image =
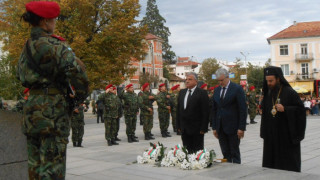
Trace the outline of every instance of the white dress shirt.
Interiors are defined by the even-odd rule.
[[[226,95],[228,88],[230,84],[230,79],[226,87],[225,88],[224,97]],[[221,87],[220,95],[220,99],[221,98],[223,90],[223,87]]]
[[[187,89],[187,92],[184,99],[184,109],[186,109],[187,105],[187,101],[189,94],[189,89]],[[196,87],[195,85],[195,87],[191,89],[191,95],[192,95]]]

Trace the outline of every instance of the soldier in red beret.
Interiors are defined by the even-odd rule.
[[[180,90],[180,84],[178,84],[176,85],[171,88],[172,92],[170,95],[171,107],[171,111],[172,123],[173,131],[178,134],[176,135],[181,135],[181,133],[177,131],[176,124],[176,117],[177,109],[178,97]]]
[[[256,117],[257,105],[256,100],[256,96],[255,87],[253,86],[252,85],[249,89],[248,96],[247,94],[248,104],[248,113],[250,118],[250,122],[251,124],[255,124],[258,123],[254,121],[255,117]]]
[[[25,5],[26,11],[21,17],[23,20],[31,25],[31,30],[30,37],[26,42],[20,57],[17,67],[17,77],[25,87],[30,88],[30,95],[28,101],[24,106],[24,114],[22,130],[27,137],[28,155],[28,165],[29,179],[65,179],[66,167],[66,152],[69,133],[70,135],[70,116],[75,105],[69,101],[65,97],[70,95],[65,93],[69,89],[68,82],[78,82],[74,84],[77,91],[76,97],[77,101],[76,106],[87,98],[89,89],[85,67],[81,61],[75,56],[73,51],[63,38],[53,35],[56,24],[56,20],[60,12],[60,7],[56,2],[48,1],[31,1]]]
[[[167,137],[171,137],[170,133],[168,131],[170,116],[171,107],[170,106],[170,97],[167,92],[166,89],[165,83],[163,83],[159,85],[159,94],[158,94],[156,99],[158,107],[158,115],[160,128],[162,136],[162,137],[166,138]]]
[[[207,90],[207,84],[206,83],[204,84],[199,88],[206,90]]]

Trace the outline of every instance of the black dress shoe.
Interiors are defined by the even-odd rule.
[[[249,123],[251,124],[256,124],[258,122],[255,122],[254,120]]]
[[[121,138],[120,140],[117,136],[115,139],[115,141],[121,141]]]
[[[111,141],[112,145],[118,145],[120,144],[116,142],[115,139],[112,139]]]

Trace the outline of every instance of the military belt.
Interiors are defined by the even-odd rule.
[[[30,95],[52,95],[63,94],[56,88],[43,88],[41,89],[32,89],[29,91]]]

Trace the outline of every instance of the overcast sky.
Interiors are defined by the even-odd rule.
[[[320,0],[227,0],[157,0],[158,9],[167,22],[165,25],[170,28],[171,34],[169,38],[169,42],[172,46],[177,56],[183,57],[188,56],[194,56],[200,63],[204,58],[214,57],[220,60],[225,60],[233,62],[237,58],[245,59],[239,52],[249,53],[246,60],[265,62],[270,56],[270,48],[266,39],[276,33],[292,25],[293,21],[301,22],[314,21],[320,21]],[[140,18],[145,16],[147,0],[140,0],[141,8]]]

